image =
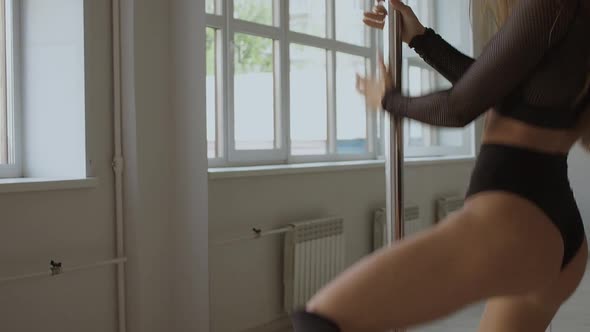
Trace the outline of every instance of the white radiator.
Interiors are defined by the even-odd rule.
[[[387,242],[386,208],[381,208],[376,210],[375,209],[373,224],[373,250],[377,250],[383,247]],[[421,230],[422,225],[421,220],[420,207],[414,204],[410,204],[404,208],[404,212],[403,216],[404,220],[404,235],[407,236],[411,235]]]
[[[385,246],[387,242],[387,223],[386,208],[380,208],[375,210],[374,214],[373,227],[373,250],[376,251]]]
[[[462,208],[464,204],[464,197],[460,196],[448,196],[437,199],[436,203],[437,219],[435,222],[438,222],[442,220],[450,214]]]
[[[289,312],[302,307],[318,290],[335,277],[344,269],[345,259],[345,250],[344,227],[343,218],[327,218],[291,224],[292,230],[286,234],[284,249],[284,283],[285,289],[284,300],[285,310]]]

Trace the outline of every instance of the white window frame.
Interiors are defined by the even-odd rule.
[[[8,140],[8,164],[0,164],[0,178],[16,178],[22,176],[21,149],[21,125],[20,102],[20,95],[18,79],[18,68],[20,68],[18,52],[19,48],[19,35],[18,26],[19,0],[4,0],[5,20],[4,24],[5,42],[5,76],[0,79],[5,80],[6,90],[1,92],[5,94],[7,117],[6,129]]]
[[[364,57],[368,60],[368,75],[376,75],[376,51],[383,48],[382,41],[383,33],[370,28],[366,38],[370,38],[370,46],[363,47],[335,40],[335,8],[336,0],[327,0],[327,26],[326,37],[318,37],[289,30],[289,0],[273,0],[274,18],[273,26],[245,21],[233,18],[233,1],[216,0],[216,14],[206,14],[206,26],[222,32],[216,34],[217,59],[220,63],[216,67],[216,99],[217,104],[216,117],[216,132],[217,158],[209,158],[209,167],[253,166],[301,163],[383,159],[383,131],[385,127],[383,112],[375,112],[371,110],[367,112],[367,140],[368,154],[341,155],[336,152],[336,118],[337,114],[335,106],[336,56],[337,52]],[[232,43],[235,33],[244,33],[254,36],[272,39],[275,44],[274,60],[275,82],[275,138],[277,148],[272,150],[235,150],[233,113],[234,85],[233,52]],[[307,156],[294,156],[290,154],[290,71],[289,47],[291,43],[323,49],[327,49],[328,121],[328,154]],[[425,139],[425,147],[409,146],[409,120],[405,120],[404,125],[405,158],[473,157],[475,152],[475,126],[471,124],[463,129],[463,144],[459,146],[439,146],[437,140],[439,131],[446,129],[429,126]],[[439,90],[450,87],[447,81],[436,79],[432,68],[417,56],[403,51],[404,62],[432,71],[432,90]],[[416,9],[426,13],[428,24],[436,26],[436,7],[442,5],[432,1],[419,3],[426,6]],[[373,5],[373,0],[367,0],[367,6]],[[470,39],[470,51],[473,52],[473,43]]]
[[[370,41],[368,46],[359,46],[335,40],[335,10],[336,0],[326,0],[327,26],[326,37],[318,37],[289,30],[289,0],[273,0],[274,16],[274,26],[269,26],[233,18],[233,1],[224,1],[216,0],[216,14],[206,14],[206,28],[213,28],[222,34],[216,34],[217,59],[221,62],[216,68],[217,82],[217,123],[216,128],[217,158],[209,158],[209,167],[236,166],[246,166],[301,163],[361,160],[377,159],[379,155],[377,140],[377,112],[367,109],[366,115],[367,131],[367,153],[346,155],[337,153],[336,148],[337,137],[336,126],[336,118],[337,114],[335,105],[336,57],[337,53],[359,56],[367,59],[368,75],[374,75],[377,51],[376,32],[372,29],[368,29],[365,37]],[[272,150],[235,150],[233,109],[234,97],[233,41],[235,33],[245,33],[250,35],[272,39],[275,44],[275,131],[276,148]],[[294,156],[290,154],[290,73],[290,61],[289,50],[292,43],[304,46],[309,46],[326,50],[328,101],[328,138],[327,155]],[[373,4],[373,0],[363,0],[367,9]]]
[[[444,146],[438,145],[438,137],[440,132],[444,130],[450,130],[447,128],[437,127],[423,124],[425,146],[416,146],[410,145],[410,120],[406,119],[404,122],[404,142],[405,156],[409,158],[431,158],[455,156],[472,156],[474,149],[473,138],[475,134],[475,127],[472,123],[464,128],[456,128],[462,131],[462,146]],[[429,85],[426,89],[437,91],[449,87],[447,82],[437,82],[437,76],[432,68],[418,57],[409,57],[404,59],[404,67],[408,69],[404,74],[403,80],[409,81],[409,68],[416,67],[428,72]]]
[[[426,158],[455,157],[470,157],[474,156],[475,150],[475,126],[473,123],[463,128],[463,137],[461,146],[442,146],[438,145],[438,133],[448,128],[436,127],[426,125],[425,132],[425,146],[420,147],[409,145],[410,141],[409,134],[409,126],[410,120],[404,120],[404,149],[406,158]],[[439,75],[427,64],[418,56],[409,52],[403,52],[403,58],[404,64],[403,68],[407,68],[402,79],[403,82],[409,82],[409,70],[410,66],[424,69],[431,73],[430,78],[429,90],[438,91],[452,87],[451,85]],[[426,2],[422,0],[419,4],[420,8],[413,9],[425,16],[428,23],[432,26],[437,26],[436,16],[432,13],[436,13],[437,7],[443,5],[437,1],[431,1]],[[472,38],[462,38],[465,39],[470,39],[469,46],[469,51],[473,54],[473,43]]]

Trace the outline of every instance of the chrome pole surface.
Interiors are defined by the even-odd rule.
[[[388,244],[391,244],[402,239],[404,235],[403,208],[403,168],[404,156],[403,133],[403,118],[388,116],[389,120],[387,143],[386,163],[387,201]],[[391,69],[392,81],[397,90],[401,92],[402,59],[401,20],[399,12],[389,9],[389,21],[389,64]],[[397,329],[396,332],[403,332],[403,329]]]
[[[403,238],[404,234],[403,215],[403,166],[404,156],[403,133],[403,123],[402,118],[388,116],[389,120],[387,147],[386,159],[387,192],[389,236],[389,242],[392,243]],[[401,22],[398,12],[390,12],[389,19],[389,63],[391,67],[392,78],[395,88],[399,91],[401,90],[402,58],[401,31]]]

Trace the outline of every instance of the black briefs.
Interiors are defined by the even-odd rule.
[[[559,230],[563,239],[564,251],[562,262],[562,270],[579,251],[585,236],[583,223],[573,194],[569,184],[567,169],[567,155],[548,154],[511,146],[488,144],[484,144],[481,148],[471,179],[467,197],[486,191],[504,191],[519,195],[537,205],[550,219]],[[292,316],[294,331],[299,332],[339,332],[340,330],[336,323],[328,318],[302,310],[295,312]]]
[[[483,144],[471,177],[470,185],[466,197],[485,191],[504,191],[516,194],[532,202],[544,212],[559,230],[563,239],[564,249],[562,264],[562,269],[572,260],[579,250],[585,238],[584,225],[569,182],[568,175],[567,154],[549,154],[512,146],[491,144]]]
[[[300,310],[293,313],[291,317],[294,332],[339,332],[340,330],[337,324],[331,320],[325,317],[312,313],[307,312],[303,310]]]

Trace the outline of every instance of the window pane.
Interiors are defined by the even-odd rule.
[[[206,77],[206,112],[207,134],[208,158],[217,158],[216,137],[217,132],[216,127],[216,111],[217,107],[216,98],[217,94],[216,87],[216,66],[217,62],[216,45],[216,31],[211,28],[206,28],[206,64],[207,68]]]
[[[234,18],[267,25],[272,25],[273,21],[273,0],[234,0]]]
[[[327,150],[327,87],[326,50],[311,47],[292,44],[290,48],[290,111],[291,137],[291,155],[312,155],[325,154]]]
[[[274,102],[274,67],[273,40],[245,34],[235,34],[234,82],[234,124],[235,148],[239,150],[266,150],[275,148],[275,130],[274,125],[275,121]]]
[[[424,78],[423,71],[420,67],[412,66],[407,67],[408,73],[408,79],[406,83],[407,86],[405,88],[409,96],[420,96],[426,88],[426,84]],[[409,140],[407,143],[411,146],[422,147],[426,145],[425,138],[425,127],[422,123],[412,120],[408,120],[408,136]]]
[[[6,105],[4,98],[3,97],[0,101],[2,103],[0,106],[0,165],[8,163],[8,145],[7,124],[7,114],[5,105]],[[4,75],[3,70],[0,74]],[[4,86],[2,86],[1,89],[4,89]]]
[[[464,129],[446,128],[438,128],[438,145],[442,146],[451,147],[459,147],[463,146],[464,136]]]
[[[422,123],[413,120],[409,120],[408,130],[409,130],[408,136],[409,140],[408,145],[418,147],[422,147],[426,146],[425,141],[425,127]]]
[[[362,23],[364,11],[367,10],[367,5],[368,1],[364,0],[337,0],[335,8],[336,13],[336,39],[340,41],[363,46],[367,44],[366,36],[368,28]]]
[[[376,115],[376,121],[377,135],[375,147],[377,154],[378,157],[384,157],[385,155],[385,123],[386,119],[385,116],[385,112],[378,112]]]
[[[215,0],[206,0],[206,13],[214,14],[215,12]]]
[[[366,60],[362,57],[339,53],[337,53],[336,58],[337,67],[336,74],[336,109],[337,131],[337,152],[340,154],[358,154],[367,152],[367,123],[366,106],[364,98],[357,92],[354,83],[356,73],[366,76]]]
[[[5,29],[6,25],[5,18],[5,5],[3,0],[0,6],[0,36],[3,36],[0,40],[0,165],[4,164],[8,164],[9,160],[8,150],[9,146],[8,141],[8,121],[7,96],[8,92],[7,85],[7,74],[6,70],[7,66],[6,37]]]
[[[292,0],[290,3],[289,13],[290,21],[290,30],[298,32],[313,35],[320,37],[326,37],[326,0]]]
[[[6,75],[5,66],[0,66],[0,165],[4,164],[8,164],[9,159],[8,158],[8,122],[7,101],[5,97],[6,95]],[[4,57],[0,55],[0,59]],[[5,61],[0,61],[1,64]]]

